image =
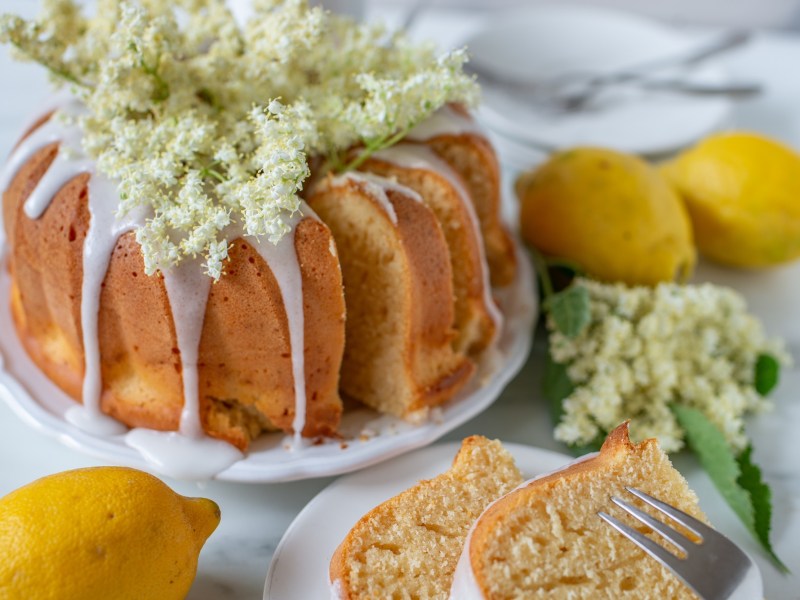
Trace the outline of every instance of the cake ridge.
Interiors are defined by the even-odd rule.
[[[481,292],[484,306],[490,318],[494,322],[495,328],[487,345],[493,344],[496,340],[503,323],[503,317],[491,294],[490,272],[480,223],[471,197],[455,170],[428,146],[424,144],[402,142],[381,150],[372,155],[373,159],[387,162],[404,168],[428,170],[441,176],[451,185],[459,197],[470,222],[474,238],[477,244],[479,260],[481,265]],[[449,117],[443,117],[448,120],[443,124],[435,124],[435,130],[438,134],[453,132],[448,126],[451,122]],[[434,114],[442,112],[447,115],[456,114],[463,120],[468,120],[456,112],[454,108],[447,106]]]

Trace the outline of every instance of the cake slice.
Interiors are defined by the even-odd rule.
[[[493,286],[505,286],[514,281],[517,263],[513,242],[502,221],[501,212],[501,185],[499,164],[495,151],[477,124],[463,107],[456,105],[446,105],[438,110],[432,117],[409,133],[407,140],[424,142],[462,177],[473,201],[481,225]]]
[[[351,173],[341,177],[329,177],[318,184],[307,201],[333,232],[342,270],[346,306],[345,347],[341,375],[341,393],[380,411],[414,421],[425,419],[429,409],[450,399],[469,379],[476,368],[471,360],[453,348],[454,300],[451,266],[447,245],[439,223],[415,192],[394,182],[369,174]]]
[[[453,574],[465,539],[472,523],[491,501],[510,491],[522,481],[511,456],[498,441],[492,441],[480,436],[473,436],[465,439],[449,470],[433,479],[424,481],[373,509],[358,521],[335,552],[330,565],[330,575],[334,596],[342,600],[371,600],[388,598],[445,599],[449,592]]]
[[[669,571],[601,520],[597,511],[605,511],[660,541],[649,529],[612,504],[610,496],[617,496],[656,516],[655,511],[626,493],[625,486],[635,487],[704,521],[708,521],[698,506],[697,498],[654,439],[632,445],[626,422],[610,434],[599,453],[578,461],[559,471],[531,481],[491,505],[478,519],[465,545],[454,579],[451,598],[505,599],[510,598],[694,598],[693,593]]]
[[[456,337],[453,344],[457,350],[476,355],[492,343],[498,330],[500,316],[491,296],[491,287],[480,227],[472,202],[460,176],[426,145],[401,143],[377,153],[362,165],[361,169],[391,179],[416,191],[438,219],[448,245],[453,275],[455,321]]]

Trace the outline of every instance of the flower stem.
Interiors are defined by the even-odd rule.
[[[362,150],[351,162],[345,165],[339,172],[344,172],[357,169],[359,167],[375,153],[383,149],[393,146],[405,137],[414,125],[402,129],[391,136],[388,136],[369,142]]]
[[[536,271],[542,284],[542,290],[546,304],[547,300],[555,294],[554,289],[548,268],[548,262],[537,250],[532,247],[529,247],[529,251]]]

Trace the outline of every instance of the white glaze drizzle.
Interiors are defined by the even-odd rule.
[[[280,290],[287,319],[288,326],[294,387],[295,411],[293,422],[293,448],[297,449],[303,446],[302,432],[305,427],[307,404],[304,351],[305,343],[304,307],[301,271],[295,244],[295,232],[300,221],[306,216],[316,217],[312,210],[303,202],[300,209],[290,220],[291,232],[284,235],[278,243],[274,244],[266,240],[251,240],[251,245],[267,264],[276,280]]]
[[[183,392],[183,404],[178,431],[157,431],[141,428],[132,429],[126,436],[126,443],[140,452],[150,462],[157,465],[161,473],[182,479],[206,479],[221,472],[243,457],[239,450],[226,442],[207,436],[203,429],[200,414],[200,395],[198,366],[200,345],[211,282],[211,278],[203,272],[201,257],[186,259],[177,265],[163,271],[164,282],[175,329],[178,352],[180,357]]]
[[[596,457],[599,453],[593,452],[578,458],[557,469],[540,474],[524,482],[505,495],[489,504],[470,528],[455,570],[448,600],[486,600],[476,580],[470,557],[470,548],[475,527],[484,515],[498,502],[504,498],[528,486],[536,481],[563,471],[577,464]]]
[[[490,273],[487,260],[479,221],[470,194],[464,185],[459,175],[454,171],[452,167],[432,151],[428,146],[421,144],[400,143],[375,153],[374,158],[408,169],[421,169],[431,171],[446,179],[460,197],[471,224],[478,247],[481,266],[482,290],[483,300],[490,317],[496,325],[495,334],[495,341],[499,334],[503,320],[502,314],[495,303],[491,293]]]
[[[124,425],[104,414],[101,409],[102,381],[98,326],[101,292],[112,254],[120,237],[144,221],[144,211],[138,211],[118,220],[116,216],[119,203],[117,183],[91,170],[88,186],[88,206],[90,221],[83,248],[83,271],[81,305],[81,326],[85,361],[82,394],[82,405],[73,407],[67,411],[66,419],[80,428],[101,435],[123,434],[127,430]],[[48,174],[55,173],[54,182],[61,175],[69,179],[69,174],[66,170],[61,173],[62,165],[67,168],[67,161],[56,165],[55,161]],[[75,169],[83,169],[80,161],[75,163]]]
[[[336,581],[329,582],[330,600],[343,600],[344,596],[342,589],[343,585],[341,579],[334,580]]]
[[[417,192],[390,179],[366,172],[356,172],[352,171],[333,179],[331,183],[334,186],[342,185],[348,181],[355,182],[378,203],[387,215],[393,224],[397,225],[398,221],[397,215],[394,207],[388,196],[387,191],[391,191],[399,193],[412,198],[419,203],[423,201]]]
[[[185,260],[163,271],[164,282],[172,313],[181,364],[184,403],[181,413],[179,429],[180,433],[188,438],[197,439],[204,436],[200,418],[198,365],[200,345],[211,282],[211,278],[203,272],[201,256]]]
[[[100,402],[102,387],[98,331],[100,295],[113,251],[120,237],[144,223],[146,209],[136,210],[118,219],[119,196],[117,184],[95,172],[94,163],[85,156],[81,146],[82,130],[75,124],[66,125],[55,115],[34,131],[17,146],[0,172],[0,191],[5,191],[19,171],[39,150],[53,143],[59,143],[58,154],[25,202],[23,209],[30,219],[39,219],[62,187],[81,173],[89,173],[88,206],[90,221],[83,249],[83,267],[81,321],[85,363],[81,405],[72,407],[64,414],[67,420],[78,427],[96,435],[107,436],[123,433],[127,427],[102,413]],[[228,443],[207,437],[203,432],[199,414],[199,389],[197,371],[199,344],[210,282],[196,261],[186,261],[184,265],[165,273],[165,281],[174,319],[182,363],[184,400],[179,432],[162,432],[143,429],[133,429],[124,437],[127,443],[138,450],[164,474],[187,479],[208,479],[242,458],[242,454]],[[57,109],[74,117],[84,110],[78,101],[70,99]]]
[[[100,408],[100,397],[102,392],[97,324],[100,291],[111,253],[119,236],[132,228],[137,220],[135,216],[118,223],[115,217],[118,201],[116,184],[94,173],[93,163],[86,158],[80,145],[81,133],[76,124],[65,125],[55,114],[16,147],[0,175],[0,189],[6,189],[21,168],[41,149],[53,143],[59,143],[57,155],[26,201],[23,208],[27,216],[32,219],[40,218],[62,187],[80,174],[89,173],[88,194],[88,208],[91,216],[84,247],[81,311],[82,338],[85,357],[82,397],[83,405],[70,408],[65,415],[66,419],[80,428],[101,435],[112,435],[124,432],[126,428],[119,422],[103,414]],[[76,100],[69,100],[58,110],[74,118],[82,112],[82,107]]]
[[[455,135],[472,134],[487,137],[480,126],[471,116],[466,115],[449,105],[444,105],[424,121],[416,126],[407,134],[406,139],[413,141],[426,141],[444,135]]]
[[[66,133],[66,127],[55,119],[49,119],[24,139],[13,149],[5,162],[0,169],[0,197],[6,192],[20,170],[39,150],[51,144],[60,142]],[[63,105],[62,111],[69,113],[79,109],[80,104],[62,95],[58,102],[52,100],[46,104],[38,114],[47,115]],[[5,230],[2,211],[0,211],[0,256],[4,255],[6,250],[5,237]],[[20,132],[19,138],[30,131],[40,118],[27,121]]]

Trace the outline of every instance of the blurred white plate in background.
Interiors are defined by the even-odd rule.
[[[502,78],[527,82],[545,81],[567,73],[602,73],[639,65],[648,61],[681,54],[694,48],[699,40],[658,22],[623,12],[571,5],[566,6],[546,4],[503,12],[465,41],[474,61]],[[539,108],[530,99],[486,85],[484,89],[484,104],[479,115],[485,124],[500,134],[549,148],[561,148],[579,145],[599,145],[642,154],[662,154],[687,145],[721,125],[730,113],[732,102],[726,97],[677,94],[651,90],[616,88],[600,97],[596,105],[581,112],[559,113]],[[698,83],[721,83],[727,81],[727,75],[710,61],[691,71],[691,81]]]

